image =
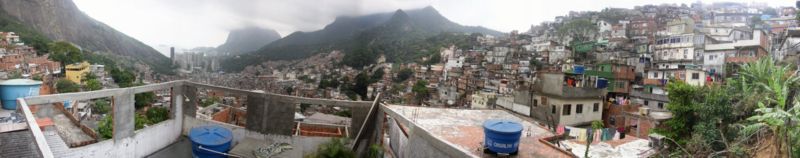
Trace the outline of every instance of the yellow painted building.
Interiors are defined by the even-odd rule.
[[[89,70],[90,65],[88,62],[84,61],[85,62],[67,65],[66,66],[66,78],[71,81],[80,85],[81,81],[90,70],[90,68]]]

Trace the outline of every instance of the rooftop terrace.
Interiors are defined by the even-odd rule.
[[[383,146],[386,156],[401,157],[496,157],[481,153],[483,137],[482,122],[488,119],[507,119],[521,122],[524,126],[519,155],[513,157],[574,157],[573,154],[555,147],[543,140],[548,137],[554,137],[553,133],[526,117],[502,110],[473,110],[432,108],[389,105],[378,100],[368,101],[349,101],[307,98],[258,92],[202,84],[186,81],[175,81],[136,87],[20,98],[17,113],[22,114],[12,130],[0,128],[0,157],[191,157],[190,142],[185,138],[191,128],[204,125],[218,125],[233,132],[232,149],[228,154],[238,157],[257,157],[254,154],[275,143],[285,143],[293,148],[272,156],[285,157],[302,157],[316,151],[319,145],[329,141],[330,137],[304,135],[299,123],[294,120],[295,112],[303,104],[334,106],[352,110],[351,124],[344,131],[351,141],[347,144],[360,157],[366,156],[370,146],[377,144]],[[49,128],[41,118],[61,119],[58,112],[44,113],[40,110],[51,107],[66,100],[84,100],[109,97],[112,99],[113,137],[106,140],[98,139],[84,130],[70,130],[76,127],[63,128],[64,124],[56,123]],[[199,90],[223,91],[226,95],[245,97],[243,107],[246,111],[246,125],[240,126],[198,117]],[[170,119],[137,130],[134,126],[135,119],[134,94],[152,91],[168,91],[170,102],[164,105],[169,109]],[[87,134],[89,138],[81,136],[81,140],[70,140],[69,135]],[[71,141],[84,142],[88,139],[90,143],[71,145]],[[31,106],[37,107],[35,111],[39,111],[35,116]],[[8,144],[5,142],[33,142]],[[313,124],[318,128],[326,124]],[[83,128],[79,123],[78,129]]]
[[[253,150],[275,143],[288,143],[294,148],[281,154],[285,157],[301,157],[306,154],[315,151],[318,145],[327,141],[330,137],[315,137],[297,136],[293,130],[297,124],[294,119],[294,111],[301,103],[349,108],[353,111],[353,124],[349,129],[353,136],[362,126],[367,111],[374,102],[366,101],[348,101],[305,98],[227,88],[184,81],[173,81],[136,87],[30,97],[18,99],[18,111],[3,111],[3,113],[22,114],[15,123],[0,124],[0,142],[0,157],[159,157],[165,155],[169,157],[191,157],[191,153],[185,150],[188,144],[185,137],[192,127],[204,125],[219,125],[232,131],[234,136],[231,154],[242,157],[254,157]],[[66,101],[85,100],[112,97],[113,135],[112,139],[102,140],[81,129],[82,124],[74,124],[63,115],[69,114],[57,109],[57,105]],[[210,89],[223,91],[228,94],[246,97],[247,123],[244,127],[196,117],[198,106],[198,89]],[[153,91],[168,91],[171,95],[168,107],[170,112],[168,120],[139,129],[134,129],[134,94]],[[73,145],[72,142],[86,142],[90,143]],[[45,118],[51,119],[53,122],[41,121]],[[12,144],[7,142],[28,142]],[[30,144],[29,146],[18,144]]]

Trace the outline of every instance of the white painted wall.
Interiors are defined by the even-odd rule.
[[[566,125],[572,125],[588,123],[597,120],[601,120],[603,111],[602,103],[602,99],[562,99],[544,96],[538,95],[534,95],[534,98],[537,98],[538,103],[538,107],[546,106],[542,109],[550,109],[550,107],[554,105],[556,108],[556,113],[559,118],[559,124]],[[565,104],[570,104],[571,106],[569,115],[564,115],[562,110]],[[577,104],[583,104],[582,113],[578,114],[577,111]],[[596,102],[598,105],[598,111],[593,111],[593,107]],[[547,98],[547,103],[545,104],[540,98]],[[548,114],[551,114],[552,111],[543,111]]]
[[[703,86],[705,82],[706,76],[706,72],[705,72],[698,70],[685,70],[685,72],[683,73],[685,80],[685,82],[691,85],[699,86]],[[693,74],[697,74],[698,78],[696,79],[692,78]]]
[[[531,116],[530,113],[530,107],[525,105],[514,103],[512,109],[511,107],[512,111],[513,111],[526,116]]]

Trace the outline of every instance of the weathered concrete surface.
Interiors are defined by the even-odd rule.
[[[34,139],[29,130],[24,130],[20,131],[0,133],[0,157],[6,158],[29,157],[43,157],[37,153],[39,153],[38,148],[34,142]]]
[[[113,111],[112,115],[114,119],[113,120],[113,138],[116,140],[121,140],[121,139],[133,136],[135,127],[134,118],[135,113],[135,109],[134,102],[135,104],[133,89],[126,89],[125,93],[118,95],[113,96]]]
[[[265,95],[248,95],[247,100],[247,113],[246,120],[247,124],[246,125],[246,129],[249,130],[259,132],[266,134],[272,134],[267,132],[269,127],[267,124],[269,123],[267,119],[264,115],[268,114],[268,108],[269,104],[267,104],[267,99]]]
[[[404,157],[411,158],[438,158],[451,157],[445,154],[446,152],[438,149],[430,144],[425,138],[421,138],[420,135],[409,135],[409,139],[407,148],[403,152]]]
[[[292,135],[292,128],[295,127],[294,122],[295,105],[285,99],[277,97],[269,97],[269,104],[266,108],[267,110],[263,117],[266,124],[266,130],[261,130],[266,133],[284,135]]]
[[[179,140],[172,144],[148,156],[145,157],[147,158],[192,158],[192,156],[191,141],[187,138],[182,136]]]
[[[184,89],[184,95],[188,101],[183,103],[182,107],[183,111],[184,116],[195,117],[196,115],[198,98],[197,97],[197,89],[196,87],[188,86],[184,86],[183,91]]]
[[[351,123],[349,132],[350,136],[354,137],[357,135],[361,128],[364,122],[367,118],[366,118],[369,112],[370,108],[369,106],[365,106],[363,107],[358,107],[350,108],[352,114],[351,119]]]

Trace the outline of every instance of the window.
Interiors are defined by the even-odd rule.
[[[658,103],[658,108],[660,109],[664,109],[663,104],[664,103]]]
[[[533,105],[534,107],[538,106],[538,100],[534,99],[533,101]]]
[[[553,107],[551,108],[552,112],[550,113],[555,114],[556,114],[556,106],[554,105],[550,105]]]
[[[583,104],[577,104],[576,107],[576,114],[578,114],[582,113],[583,109],[582,111],[583,107]]]
[[[599,103],[594,103],[593,106],[593,112],[598,112],[599,110]]]
[[[692,79],[696,80],[699,79],[699,73],[693,73],[691,74],[692,76],[691,75]]]
[[[571,109],[571,104],[564,104],[562,110],[562,114],[566,116],[566,115],[570,115]]]
[[[649,105],[649,101],[645,100],[644,103],[645,106]]]

